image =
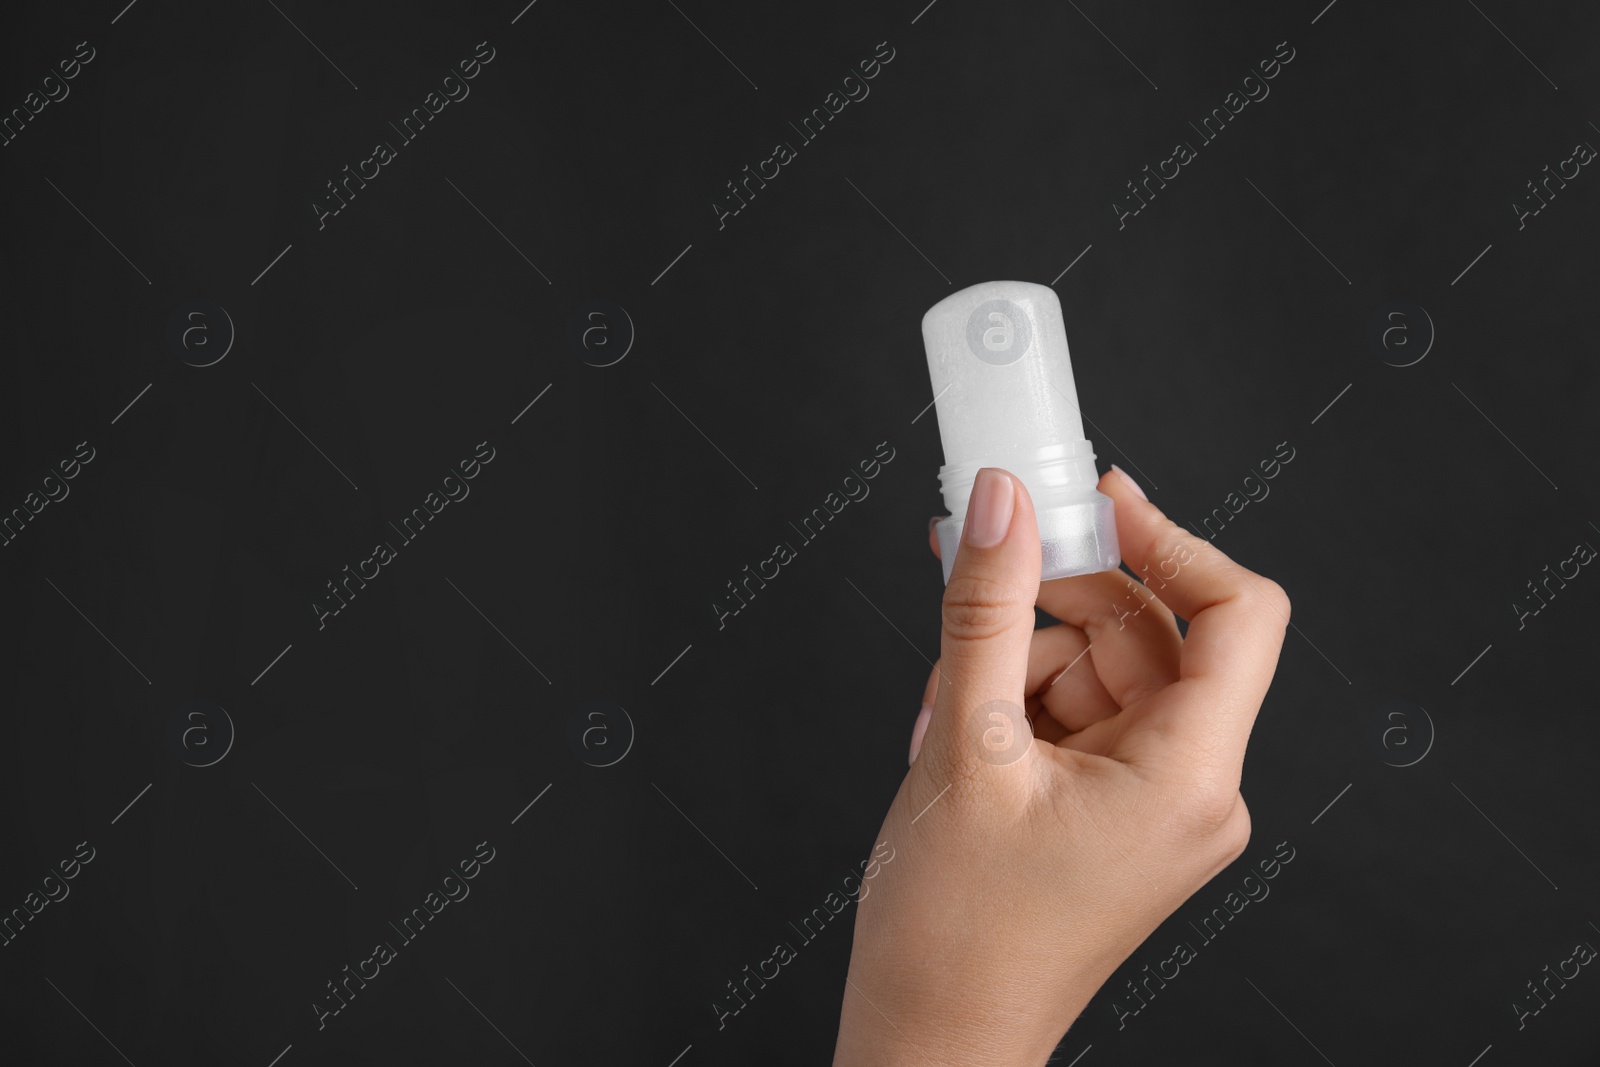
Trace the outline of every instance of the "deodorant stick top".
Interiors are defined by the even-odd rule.
[[[947,296],[924,314],[922,328],[945,462],[939,473],[945,505],[951,515],[936,526],[948,581],[974,477],[981,467],[1001,467],[1016,475],[1029,490],[1039,522],[1045,579],[1117,568],[1120,560],[1112,501],[1097,491],[1093,448],[1085,438],[1060,302],[1051,288],[1033,283],[1005,281],[979,284]]]
[[[924,315],[922,325],[932,387],[938,400],[939,426],[946,464],[961,465],[990,456],[1023,453],[1043,446],[1083,441],[1084,435],[1061,308],[1055,292],[1046,286],[1023,282],[989,282],[970,287],[941,300]]]

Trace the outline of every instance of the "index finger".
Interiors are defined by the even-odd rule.
[[[1215,547],[1169,520],[1120,470],[1103,476],[1098,489],[1114,500],[1122,560],[1145,582],[1148,589],[1189,624],[1180,654],[1178,687],[1203,690],[1201,706],[1221,714],[1222,722],[1191,724],[1213,735],[1219,725],[1238,746],[1239,755],[1273,675],[1290,613],[1289,598],[1277,583],[1243,567]],[[1168,724],[1183,730],[1184,722]]]

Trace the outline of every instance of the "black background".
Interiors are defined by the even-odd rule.
[[[1597,929],[1592,578],[1586,569],[1519,630],[1514,601],[1600,529],[1594,492],[1593,245],[1600,195],[1587,168],[1520,230],[1513,203],[1581,142],[1598,143],[1593,5],[1175,4],[731,4],[241,4],[114,2],[7,12],[0,38],[6,113],[86,39],[97,55],[0,155],[5,237],[4,514],[86,440],[96,458],[0,552],[10,668],[0,913],[9,914],[85,839],[96,858],[0,952],[0,1027],[9,1062],[91,1064],[820,1064],[830,1057],[850,940],[847,911],[720,1031],[712,1004],[856,867],[894,794],[938,631],[939,567],[925,546],[941,451],[918,327],[923,310],[959,287],[996,278],[1057,281],[1092,443],[1177,520],[1196,524],[1284,441],[1296,456],[1215,543],[1290,591],[1295,618],[1244,769],[1255,835],[1240,864],[1203,889],[1120,970],[1062,1043],[1059,1063],[1591,1064],[1600,1045],[1600,979],[1586,969],[1520,1031],[1513,1001]],[[1117,1026],[1123,989],[1284,840],[1296,858],[1146,1009]],[[496,858],[399,958],[319,1031],[313,1003],[483,840]],[[712,604],[883,441],[895,454],[870,489],[721,630]],[[485,440],[494,462],[323,629],[310,605]],[[495,59],[323,229],[311,205],[483,40]],[[1111,204],[1285,40],[1295,58],[1123,229]],[[713,203],[884,41],[895,58],[722,229]],[[196,299],[226,308],[238,337],[221,363],[195,369],[167,341],[174,310]],[[223,706],[238,734],[225,759],[203,768],[169,740],[192,700]],[[1438,337],[1413,366],[1368,340],[1371,316],[1392,300],[1423,307]],[[569,321],[593,299],[625,307],[637,335],[625,358],[569,343]],[[1374,745],[1391,700],[1411,705],[1402,747]],[[572,745],[574,723],[604,722],[612,748]]]

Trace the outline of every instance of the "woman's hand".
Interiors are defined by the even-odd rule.
[[[1248,735],[1275,668],[1290,608],[1283,590],[1171,522],[1116,468],[1100,479],[1099,489],[1114,500],[1122,560],[1144,583],[1113,571],[1040,583],[1040,546],[1033,506],[1024,485],[1008,472],[985,468],[976,479],[943,607],[942,651],[913,734],[911,767],[884,821],[875,855],[889,855],[860,898],[835,1065],[1042,1065],[1094,992],[1163,919],[1244,851],[1250,820],[1238,787]],[[1062,624],[1034,630],[1034,603]],[[1181,637],[1173,613],[1189,621]]]

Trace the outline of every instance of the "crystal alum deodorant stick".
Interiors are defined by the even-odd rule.
[[[945,463],[938,473],[945,507],[951,514],[936,525],[947,582],[955,558],[974,477],[981,467],[1002,467],[1020,478],[1030,493],[1039,522],[1044,580],[1118,568],[1120,559],[1112,501],[1096,490],[1095,456],[1084,434],[1061,309],[1055,292],[1046,286],[1022,282],[987,282],[964,289],[940,301],[924,315],[922,326]]]

